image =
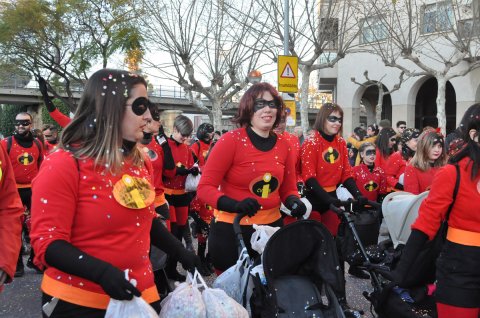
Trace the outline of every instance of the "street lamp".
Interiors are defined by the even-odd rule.
[[[261,82],[262,78],[262,74],[260,71],[256,70],[251,70],[253,71],[250,71],[247,77],[249,82],[249,83],[254,84]]]

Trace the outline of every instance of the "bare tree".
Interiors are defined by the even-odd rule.
[[[436,102],[438,125],[444,133],[446,128],[445,99],[446,83],[453,78],[463,76],[480,66],[479,26],[478,1],[464,0],[435,2],[428,4],[420,0],[398,1],[394,3],[390,0],[371,0],[369,1],[359,1],[359,7],[363,13],[358,16],[362,18],[362,38],[364,42],[370,44],[372,51],[381,57],[386,66],[396,67],[404,72],[408,76],[432,76],[437,80],[438,86]]]
[[[289,38],[288,46],[290,54],[299,58],[299,68],[301,73],[300,96],[300,114],[302,127],[305,133],[308,128],[308,108],[310,76],[314,72],[324,68],[332,67],[354,48],[354,41],[358,28],[350,22],[349,18],[352,13],[352,8],[349,0],[290,0],[289,5]],[[270,38],[270,50],[266,52],[271,59],[276,62],[278,55],[283,53],[284,31],[283,27],[285,18],[284,13],[283,1],[275,0],[256,0],[257,5],[261,7],[263,12],[266,17],[258,21],[258,25],[269,24],[275,32]]]
[[[170,57],[170,61],[150,61],[145,57],[143,69],[154,68],[159,71],[167,78],[175,80],[184,90],[194,106],[208,114],[215,127],[221,129],[222,112],[231,106],[231,99],[248,84],[247,74],[258,67],[260,55],[265,44],[264,37],[256,37],[251,26],[254,17],[260,13],[256,12],[253,5],[248,1],[239,2],[219,0],[142,0],[143,10],[150,13],[150,18],[144,24],[151,51],[160,51],[167,52]],[[227,12],[230,7],[245,13],[243,17],[243,24],[236,22]],[[212,105],[207,107],[201,98],[207,99]]]
[[[402,83],[405,81],[404,76],[404,72],[402,71],[399,76],[399,80],[398,83],[394,84],[393,88],[386,91],[384,89],[384,85],[382,81],[386,75],[384,75],[378,80],[371,80],[368,75],[367,69],[363,74],[366,80],[365,82],[358,82],[353,76],[351,79],[352,82],[365,88],[370,88],[368,87],[376,86],[378,90],[378,96],[377,103],[375,109],[375,117],[377,125],[381,120],[381,116],[383,105],[383,100],[385,95],[388,95],[400,89]]]

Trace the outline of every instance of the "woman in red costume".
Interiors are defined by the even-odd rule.
[[[406,166],[404,178],[404,191],[415,194],[419,194],[430,189],[432,183],[435,175],[446,163],[447,157],[444,148],[444,137],[433,130],[426,130],[418,138],[417,150],[414,156],[408,165]]]
[[[215,219],[211,224],[209,240],[209,249],[215,269],[219,273],[234,265],[238,257],[236,240],[232,224],[237,213],[246,213],[247,217],[243,218],[241,222],[242,233],[250,255],[256,255],[250,245],[250,238],[254,231],[252,224],[283,226],[279,208],[282,201],[289,208],[293,208],[292,215],[301,216],[307,211],[297,192],[294,157],[290,156],[291,146],[282,136],[274,133],[273,129],[279,123],[284,107],[283,101],[276,90],[269,83],[257,83],[248,89],[240,101],[238,113],[234,120],[240,128],[226,133],[222,136],[210,153],[201,178],[197,193],[200,199],[215,209]]]
[[[48,156],[33,183],[31,241],[36,253],[36,264],[46,268],[41,286],[42,292],[43,317],[47,317],[46,311],[51,311],[50,318],[61,317],[104,317],[110,299],[127,300],[139,295],[159,312],[159,296],[155,285],[149,257],[150,243],[179,259],[185,267],[192,268],[199,258],[184,249],[180,242],[173,237],[157,218],[154,207],[155,192],[153,186],[153,173],[151,163],[137,146],[147,121],[151,119],[152,106],[148,100],[146,81],[141,76],[118,70],[103,69],[93,74],[87,83],[74,118],[63,132],[58,151]],[[136,287],[124,277],[127,271],[129,279],[136,279]]]

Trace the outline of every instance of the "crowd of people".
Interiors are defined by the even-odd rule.
[[[258,256],[250,244],[254,224],[280,227],[301,218],[307,211],[302,195],[313,205],[309,218],[321,222],[335,238],[346,228],[345,223],[330,207],[341,203],[336,193],[340,185],[348,191],[359,208],[371,201],[381,202],[388,193],[402,191],[418,194],[430,190],[430,194],[422,205],[400,264],[391,276],[400,285],[408,273],[411,260],[425,242],[434,236],[451,202],[457,201],[450,216],[448,242],[438,262],[437,302],[439,317],[477,317],[480,309],[480,275],[476,269],[480,264],[480,210],[468,202],[480,202],[480,147],[478,137],[480,130],[480,104],[472,105],[465,114],[458,129],[446,138],[436,129],[429,127],[422,129],[408,128],[405,121],[398,121],[394,130],[388,120],[368,125],[366,130],[358,126],[347,138],[343,138],[344,111],[339,104],[327,103],[321,107],[311,129],[295,128],[293,133],[286,132],[286,115],[284,102],[274,87],[266,83],[253,84],[242,96],[234,122],[238,128],[231,131],[221,131],[209,123],[200,124],[192,141],[194,125],[188,117],[180,115],[174,119],[170,137],[165,134],[159,109],[148,100],[147,85],[143,77],[120,70],[102,69],[91,76],[72,119],[58,111],[48,94],[46,81],[40,78],[39,83],[46,108],[62,130],[60,134],[56,125],[45,125],[40,132],[34,135],[30,113],[18,113],[15,119],[15,133],[0,141],[0,237],[5,246],[0,251],[0,288],[24,273],[25,240],[31,244],[27,266],[42,274],[42,307],[51,309],[44,317],[103,317],[110,298],[126,300],[139,295],[159,313],[161,296],[166,290],[151,250],[157,248],[167,253],[165,272],[170,280],[185,281],[185,276],[177,271],[178,262],[187,270],[197,268],[203,275],[220,274],[237,262],[237,243],[232,224],[237,213],[245,214],[240,224],[248,252],[252,258]],[[348,304],[344,282],[336,296],[345,313],[353,317],[359,312]],[[458,196],[452,199],[455,168],[452,164],[460,165],[461,181]],[[347,273],[359,278],[369,278],[368,273],[352,264]],[[192,178],[199,183],[196,191],[187,191],[186,185]],[[344,271],[345,257],[339,249],[340,268]],[[292,213],[286,217],[280,209],[282,204]],[[199,241],[195,252],[192,241],[195,237]]]

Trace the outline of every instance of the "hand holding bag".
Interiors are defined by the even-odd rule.
[[[197,191],[197,189],[201,176],[201,175],[199,172],[197,175],[189,174],[187,176],[185,184],[185,191],[188,192],[193,192]],[[196,162],[193,167],[197,167],[198,169],[198,165]]]

